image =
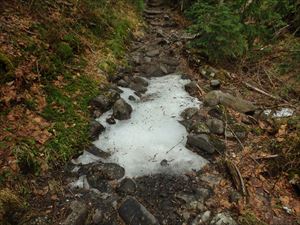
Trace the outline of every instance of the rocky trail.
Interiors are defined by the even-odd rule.
[[[158,0],[149,0],[143,15],[148,26],[145,35],[135,39],[131,44],[131,51],[127,57],[132,69],[120,69],[118,74],[111,79],[112,85],[102,87],[103,93],[91,102],[95,120],[91,122],[91,136],[94,142],[83,154],[69,164],[64,172],[64,182],[63,198],[58,200],[55,221],[47,217],[39,217],[29,224],[49,224],[78,225],[106,224],[147,225],[155,224],[178,225],[198,225],[202,224],[221,225],[237,225],[237,214],[220,206],[215,197],[215,190],[221,190],[224,177],[214,160],[216,156],[224,154],[226,147],[222,136],[225,132],[227,138],[241,140],[246,137],[246,131],[236,124],[230,128],[222,121],[222,110],[216,106],[222,104],[242,113],[251,114],[257,109],[252,103],[219,91],[220,83],[217,79],[210,82],[211,90],[203,99],[203,104],[197,97],[202,88],[189,76],[184,72],[191,70],[182,58],[182,46],[190,37],[184,33],[184,27],[177,21],[171,8],[165,6]],[[237,202],[242,198],[243,188],[238,193],[233,186],[229,202]],[[238,175],[234,178],[239,179]]]

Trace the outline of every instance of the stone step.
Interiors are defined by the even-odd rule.
[[[154,15],[158,15],[163,13],[164,12],[160,10],[146,9],[144,10],[144,14]]]

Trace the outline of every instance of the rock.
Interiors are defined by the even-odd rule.
[[[167,69],[164,65],[160,65],[160,68],[161,70],[165,75],[168,74],[168,70]]]
[[[147,52],[146,51],[146,56],[151,57],[153,57],[159,55],[160,53],[159,49],[153,49],[155,50],[151,50]]]
[[[136,98],[133,96],[131,95],[127,98],[131,101],[136,101]]]
[[[125,199],[125,200],[121,205],[118,211],[120,216],[127,225],[159,225],[159,224],[156,218],[140,203],[135,199],[131,197],[129,197]]]
[[[93,214],[91,219],[93,224],[101,224],[104,217],[103,212],[101,209],[96,209]]]
[[[196,121],[195,124],[194,122],[190,130],[195,134],[209,134],[210,132],[209,128],[207,126],[204,122],[200,121]]]
[[[107,118],[106,121],[107,123],[113,125],[111,124],[116,124],[116,122],[113,116],[111,116]]]
[[[238,192],[233,190],[230,194],[229,196],[229,200],[231,203],[235,203],[233,202],[237,203],[239,200],[240,199],[242,198],[241,194]]]
[[[120,93],[117,92],[119,91],[114,90],[110,90],[109,92],[104,95],[104,94],[98,96],[92,100],[90,104],[91,104],[92,107],[101,111],[102,113],[110,109],[110,108],[114,103],[115,102],[120,98]]]
[[[119,188],[118,187],[118,192],[126,194],[131,194],[135,193],[136,189],[136,184],[132,179],[128,178],[124,178],[121,182]]]
[[[194,107],[192,108],[188,108],[183,111],[180,115],[182,118],[188,120],[186,119],[191,119],[194,115],[198,113],[199,109]]]
[[[94,155],[105,159],[111,156],[110,155],[110,154],[98,148],[94,145],[93,144],[86,149],[85,150],[90,153]]]
[[[144,75],[147,77],[156,77],[163,76],[164,74],[160,67],[160,65],[156,64],[151,64],[147,66],[144,70]]]
[[[87,218],[88,214],[88,210],[86,205],[84,203],[76,201],[74,201],[73,203],[72,201],[70,208],[71,206],[72,211],[67,218],[62,224],[63,225],[81,225],[85,224],[85,222]]]
[[[192,81],[184,86],[186,91],[191,95],[194,95],[198,93],[197,81],[196,83],[196,81]]]
[[[219,90],[215,90],[206,94],[203,99],[204,105],[213,107],[219,104],[229,107],[239,112],[244,113],[254,113],[257,108],[256,106],[255,106],[250,102],[237,97],[235,97],[232,95],[227,93],[223,93],[223,92]]]
[[[189,134],[187,138],[187,145],[191,147],[196,150],[204,151],[210,154],[214,153],[215,152],[215,148],[211,142],[209,136],[208,136],[205,134],[193,135],[195,134]]]
[[[102,193],[111,193],[113,192],[113,188],[111,186],[108,182],[107,180],[103,180],[103,178],[101,177],[95,176],[91,175],[93,176],[88,176],[87,179],[88,182],[91,187],[96,189],[100,191]]]
[[[147,88],[141,84],[136,83],[132,82],[129,84],[129,88],[135,91],[135,92],[144,93],[147,91]]]
[[[244,139],[248,136],[247,135],[248,132],[246,127],[240,124],[232,124],[234,125],[230,125],[230,130],[229,128],[225,130],[225,136],[228,138],[236,139],[234,138],[238,137],[240,139]]]
[[[179,61],[175,58],[169,57],[165,57],[160,59],[159,58],[159,62],[170,66],[177,66],[179,65]]]
[[[132,107],[124,100],[122,98],[118,100],[117,100],[113,106],[113,114],[114,118],[121,120],[123,120],[130,119],[132,111]]]
[[[144,57],[145,64],[146,63],[151,63],[152,62],[152,58],[150,57],[146,57],[148,56]]]
[[[134,83],[142,85],[146,87],[149,85],[149,82],[143,78],[138,76],[135,76],[130,79],[134,82]]]
[[[117,84],[119,86],[124,87],[128,87],[129,84],[124,80],[122,79],[118,81]]]
[[[167,160],[165,159],[163,159],[160,163],[161,166],[163,167],[167,167],[169,164]]]
[[[226,148],[224,142],[215,137],[211,135],[203,134],[189,134],[187,138],[187,147],[190,147],[195,150],[199,153],[201,154],[204,150],[207,153],[212,154],[216,151],[220,152],[224,152]]]
[[[87,174],[88,179],[92,180],[92,179],[96,180],[97,179],[116,180],[121,178],[124,176],[125,172],[124,168],[114,163],[106,163],[98,162],[100,163],[95,163],[86,165],[80,168],[80,173]]]
[[[210,223],[210,225],[237,225],[237,224],[230,215],[228,215],[224,213],[218,213],[218,214],[214,216]]]
[[[210,86],[215,90],[220,88],[221,84],[222,83],[218,80],[214,79],[210,81]]]
[[[224,133],[224,125],[223,121],[215,118],[211,119],[208,119],[206,123],[211,133],[218,134],[220,135]]]
[[[204,225],[208,223],[211,217],[211,211],[206,211],[200,214],[192,221],[191,225]]]
[[[97,140],[99,136],[105,129],[105,127],[98,122],[94,120],[94,122],[93,120],[90,124],[89,136],[91,137],[92,141],[93,141]]]

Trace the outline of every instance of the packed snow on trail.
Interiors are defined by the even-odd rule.
[[[168,75],[168,76],[153,78],[149,80],[149,84],[147,92],[140,98],[133,93],[133,91],[127,88],[120,88],[124,91],[120,96],[132,106],[133,110],[130,120],[117,121],[113,126],[106,123],[106,119],[112,114],[112,110],[105,113],[97,120],[107,128],[94,143],[99,148],[104,151],[111,153],[111,158],[100,161],[107,162],[113,162],[118,164],[125,168],[125,175],[129,177],[134,177],[154,174],[159,173],[167,173],[178,174],[201,169],[207,162],[205,159],[189,150],[185,146],[187,138],[187,132],[183,125],[178,122],[181,118],[180,115],[183,110],[190,107],[198,107],[201,103],[196,98],[192,97],[184,90],[184,85],[190,81],[182,79],[180,75]],[[76,161],[84,164],[96,161],[97,157],[92,156],[86,152]],[[133,101],[128,100],[129,95],[133,95],[137,100]]]

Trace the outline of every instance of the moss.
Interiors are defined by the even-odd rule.
[[[98,86],[94,81],[87,77],[82,75],[73,79],[71,75],[66,74],[65,77],[67,84],[63,89],[59,89],[51,84],[48,84],[45,88],[46,93],[48,94],[47,101],[48,103],[43,112],[43,116],[49,121],[54,123],[54,128],[50,131],[56,136],[45,144],[45,153],[47,159],[52,165],[59,162],[63,162],[70,159],[74,155],[81,151],[85,145],[89,143],[88,131],[89,125],[89,114],[88,105],[90,100],[98,94]],[[81,93],[79,94],[73,94],[75,93]]]
[[[13,70],[14,68],[13,64],[9,58],[4,54],[0,52],[0,83],[4,83],[10,81],[14,78]]]
[[[267,224],[258,219],[256,216],[251,213],[248,212],[243,215],[239,217],[238,221],[240,225],[267,225]]]

